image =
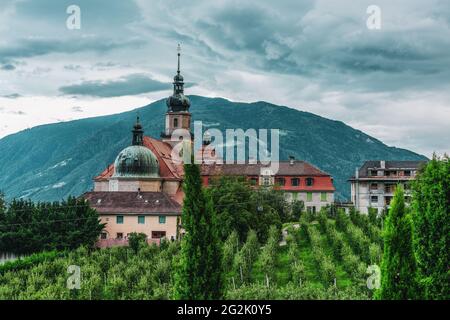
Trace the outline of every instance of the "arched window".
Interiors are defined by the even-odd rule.
[[[174,127],[177,128],[178,126],[178,118],[174,118],[173,123]]]

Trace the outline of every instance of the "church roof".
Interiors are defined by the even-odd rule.
[[[181,205],[173,199],[168,194],[161,192],[98,192],[94,191],[85,193],[83,196],[96,211],[100,213],[142,214],[157,215],[162,213],[178,215],[181,214]]]
[[[171,159],[172,147],[168,144],[160,140],[155,139],[150,137],[144,136],[143,141],[143,145],[151,150],[156,157],[159,163],[160,167],[160,171],[159,173],[161,178],[170,179],[181,179],[183,175],[183,169],[182,165],[176,165]],[[97,181],[111,178],[115,172],[114,164],[111,164],[99,175],[93,179]]]

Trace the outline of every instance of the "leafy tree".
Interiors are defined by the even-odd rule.
[[[383,233],[384,241],[384,250],[381,268],[381,287],[377,293],[377,297],[384,300],[397,300],[412,299],[416,297],[417,291],[416,281],[415,277],[416,273],[416,263],[412,248],[412,232],[411,219],[404,202],[404,190],[399,184],[396,189],[384,227]]]
[[[300,217],[304,210],[304,202],[300,200],[294,200],[291,204],[291,220],[294,221],[299,221]]]
[[[87,245],[92,246],[97,240],[104,227],[99,221],[98,213],[90,207],[84,199],[78,199],[71,197],[65,201],[49,203],[34,203],[28,200],[14,200],[7,205],[6,209],[0,211],[0,251],[12,252],[17,254],[30,253],[46,250],[60,250],[77,248],[81,245]]]
[[[246,241],[237,255],[234,263],[236,272],[240,277],[243,283],[250,281],[253,268],[253,265],[257,258],[259,254],[259,249],[260,247],[255,230],[250,230],[247,236],[247,240]]]
[[[218,224],[221,226],[219,232],[221,240],[225,241],[230,233],[235,230],[238,234],[240,242],[245,241],[249,230],[255,230],[259,240],[262,244],[266,242],[270,226],[275,225],[281,230],[281,222],[286,219],[290,212],[290,206],[284,198],[280,191],[268,189],[258,188],[250,185],[244,177],[235,177],[223,176],[213,181],[211,185],[207,190],[213,201],[214,207],[217,213]]]
[[[179,299],[218,299],[222,297],[221,249],[219,245],[218,228],[214,209],[213,208],[211,197],[207,196],[202,188],[202,184],[199,166],[195,164],[189,164],[185,163],[184,168],[185,174],[183,187],[185,195],[183,204],[182,225],[186,232],[182,240],[181,249],[181,255],[178,266],[176,276],[175,297]]]
[[[267,278],[274,280],[275,275],[276,263],[276,256],[278,245],[279,235],[279,231],[276,226],[271,226],[267,243],[263,248],[261,254],[261,266],[264,273]]]
[[[128,242],[131,249],[136,253],[137,253],[140,247],[147,244],[147,236],[145,233],[141,233],[131,232],[128,238]]]
[[[229,236],[225,242],[223,246],[223,269],[225,273],[227,273],[231,271],[235,257],[239,249],[239,240],[238,235],[236,231],[233,231]]]
[[[413,188],[413,211],[414,249],[417,260],[419,279],[422,290],[422,298],[427,299],[444,299],[448,300],[450,297],[450,273],[449,269],[450,261],[450,250],[449,246],[450,240],[450,164],[449,157],[445,155],[441,159],[434,155],[432,160],[421,170],[412,186]]]

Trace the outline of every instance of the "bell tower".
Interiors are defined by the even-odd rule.
[[[191,113],[189,112],[190,104],[189,98],[184,95],[184,79],[180,72],[180,64],[181,48],[179,44],[177,49],[178,63],[177,74],[175,75],[173,85],[173,93],[166,101],[167,109],[165,121],[165,131],[161,135],[162,140],[172,144],[171,141],[172,133],[178,129],[184,129],[190,132],[191,118]]]

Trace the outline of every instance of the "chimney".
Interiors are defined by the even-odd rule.
[[[380,165],[381,169],[385,169],[385,160],[381,160],[380,163]]]
[[[293,165],[295,161],[295,157],[291,155],[290,157],[289,155],[289,161],[290,165]]]
[[[359,179],[359,170],[357,167],[355,170],[355,179]]]

